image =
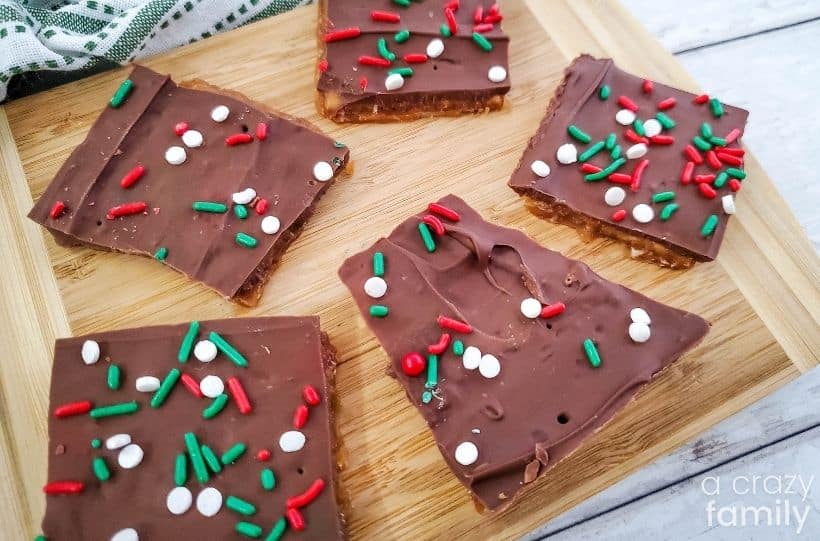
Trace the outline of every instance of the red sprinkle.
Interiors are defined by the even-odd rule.
[[[85,487],[84,483],[80,481],[53,481],[46,484],[43,488],[44,493],[50,495],[75,494],[81,493]]]
[[[444,329],[448,329],[461,334],[470,334],[473,330],[471,326],[464,322],[441,315],[439,315],[436,321],[440,328]]]
[[[319,394],[315,388],[311,385],[306,385],[303,389],[302,395],[304,400],[308,405],[315,406],[320,403],[320,398]]]
[[[175,124],[174,128],[174,132],[177,136],[181,136],[182,135],[189,129],[189,125],[188,123],[183,121],[176,124]]]
[[[410,54],[405,54],[403,58],[405,62],[410,63],[425,63],[428,59],[427,55],[422,53],[408,53]]]
[[[392,64],[389,60],[379,57],[375,57],[366,55],[358,56],[358,63],[363,65],[367,65],[379,67],[388,67]]]
[[[649,142],[648,138],[640,136],[636,133],[630,128],[624,132],[624,137],[634,143],[641,143],[648,144]]]
[[[724,153],[722,154],[727,154],[735,156],[743,157],[745,154],[745,150],[741,148],[725,148],[725,147],[720,149],[719,154]]]
[[[737,179],[733,178],[729,180],[728,184],[730,188],[733,192],[735,192],[739,191],[741,187],[741,182]]]
[[[643,173],[649,164],[649,159],[643,159],[636,167],[632,175],[632,182],[630,186],[630,191],[637,192],[640,187],[641,183],[641,178]]]
[[[253,135],[246,133],[239,133],[228,136],[225,140],[225,143],[229,146],[233,146],[250,143],[253,141]]]
[[[252,411],[252,407],[245,391],[240,381],[236,377],[232,377],[227,380],[228,389],[232,398],[241,414],[246,415]]]
[[[317,67],[319,71],[323,73],[327,71],[329,68],[329,63],[327,59],[323,58],[318,62]]]
[[[91,401],[79,401],[61,405],[55,408],[54,413],[55,417],[62,418],[77,415],[88,413],[92,409],[93,405]]]
[[[486,33],[491,31],[494,29],[494,25],[490,23],[480,23],[482,24],[478,24],[473,27],[473,31],[479,33]]]
[[[550,305],[547,305],[543,307],[538,317],[545,318],[550,318],[560,314],[564,312],[566,307],[564,303],[560,302],[557,302]]]
[[[301,494],[286,499],[286,507],[289,509],[296,509],[304,507],[314,501],[321,493],[325,486],[325,481],[321,478],[317,478],[310,486],[310,487]]]
[[[710,184],[706,183],[697,184],[701,194],[705,197],[710,199],[714,199],[717,195],[715,190]]]
[[[482,23],[481,22],[483,18],[483,7],[479,4],[475,9],[473,16],[473,22],[476,24]]]
[[[420,375],[426,368],[426,360],[422,355],[416,352],[409,352],[402,357],[401,364],[403,373],[409,376],[414,377]]]
[[[623,209],[619,209],[612,214],[611,219],[616,222],[619,222],[623,220],[626,216],[626,211]]]
[[[457,23],[455,17],[454,11],[451,7],[446,7],[444,11],[448,26],[452,34],[452,35],[456,35],[457,31]]]
[[[706,152],[706,160],[709,167],[715,170],[719,170],[722,166],[722,165],[716,154],[714,150],[710,150]]]
[[[500,22],[504,19],[502,15],[497,13],[492,13],[487,15],[483,18],[482,22],[486,24],[495,24]]]
[[[266,449],[262,449],[257,452],[256,457],[257,461],[261,462],[265,462],[269,460],[271,458],[272,454],[270,450]]]
[[[361,35],[361,31],[359,27],[351,27],[349,28],[341,29],[333,31],[327,32],[323,37],[323,41],[327,43],[342,40],[349,39],[357,37]]]
[[[457,11],[460,7],[460,0],[450,0],[445,6],[446,9],[450,9],[454,11]]]
[[[295,429],[300,429],[304,427],[307,421],[309,416],[309,412],[308,407],[301,403],[296,409],[294,413],[293,420],[293,425]]]
[[[688,159],[698,165],[702,164],[704,161],[703,157],[697,149],[689,143],[684,149],[684,153]]]
[[[428,206],[428,210],[431,212],[451,221],[456,222],[460,221],[460,215],[455,211],[445,206],[438,203],[430,203]]]
[[[286,517],[289,523],[291,528],[296,531],[303,531],[305,528],[305,522],[303,517],[299,511],[295,508],[291,508],[286,510]]]
[[[264,198],[260,198],[256,203],[254,208],[258,215],[263,215],[267,211],[269,204],[268,200]]]
[[[500,9],[499,4],[495,3],[489,8],[488,13],[489,15],[498,14]]]
[[[145,167],[141,165],[138,165],[133,168],[121,179],[120,183],[122,188],[126,189],[132,186],[142,177],[145,172]]]
[[[147,208],[147,203],[141,201],[137,202],[133,202],[127,203],[110,208],[105,216],[108,220],[112,220],[118,217],[143,213]]]
[[[681,176],[680,181],[684,184],[688,184],[692,181],[692,177],[695,165],[694,161],[688,161],[684,167]]]
[[[445,227],[441,220],[435,216],[429,214],[422,217],[422,222],[423,222],[432,228],[437,235],[442,236],[446,233]]]
[[[742,166],[744,160],[739,156],[728,153],[719,150],[716,154],[718,159],[722,162],[738,167]]]
[[[255,132],[257,139],[261,141],[266,140],[268,131],[268,126],[265,122],[261,122],[257,124]]]
[[[621,173],[613,173],[608,176],[608,180],[615,183],[624,184],[631,184],[633,178],[629,175]]]
[[[56,219],[63,215],[65,211],[66,207],[65,203],[62,201],[56,201],[53,205],[49,213],[49,218]]]
[[[652,81],[648,79],[644,79],[642,85],[642,91],[647,94],[651,93],[654,87],[654,85]]]
[[[715,174],[698,174],[700,175],[695,175],[694,179],[696,183],[700,184],[701,183],[710,183],[710,184],[715,180],[716,176]]]
[[[396,13],[387,11],[373,10],[370,14],[373,21],[381,22],[396,23],[400,22],[400,15]]]
[[[434,354],[438,355],[443,353],[447,348],[449,344],[451,338],[449,333],[442,333],[437,343],[428,345],[428,351],[430,354]]]
[[[656,135],[649,138],[650,142],[655,144],[664,145],[670,145],[674,144],[675,140],[674,136],[664,135]]]
[[[696,96],[693,100],[694,103],[699,104],[703,104],[709,101],[709,98],[708,94],[703,94]]]
[[[618,103],[624,108],[634,112],[637,112],[639,108],[631,99],[624,95],[620,95],[618,99]]]
[[[734,128],[728,133],[724,139],[726,140],[727,144],[730,144],[734,142],[739,138],[741,134],[741,130],[737,128]]]
[[[203,398],[204,396],[198,383],[193,377],[186,373],[182,373],[180,379],[182,383],[189,391],[193,395],[198,398]]]
[[[580,168],[582,172],[587,173],[596,173],[601,171],[602,169],[600,167],[588,162],[586,162],[582,164]]]
[[[362,76],[359,81],[359,85],[362,91],[366,90],[366,89],[368,85],[368,79],[364,76]]]
[[[660,110],[664,111],[673,108],[676,104],[676,100],[674,97],[670,97],[658,102],[657,107]]]

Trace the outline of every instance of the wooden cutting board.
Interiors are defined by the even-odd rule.
[[[570,59],[581,52],[612,57],[625,69],[694,91],[697,86],[672,58],[616,2],[506,0],[504,27],[512,37],[510,65],[513,87],[503,111],[485,116],[420,121],[406,124],[338,126],[318,117],[313,106],[316,7],[307,7],[150,59],[146,64],[179,80],[199,77],[313,122],[350,146],[356,173],[330,188],[302,237],[290,248],[256,309],[239,308],[149,259],[60,246],[24,216],[70,152],[81,140],[128,70],[110,72],[11,103],[0,114],[0,256],[5,266],[0,286],[0,338],[4,347],[0,370],[0,496],[0,520],[9,539],[24,539],[38,530],[44,506],[47,394],[54,337],[123,327],[235,316],[317,313],[339,351],[340,428],[345,448],[344,485],[351,501],[350,530],[354,539],[512,538],[535,527],[818,364],[820,301],[817,257],[791,213],[753,157],[747,158],[748,177],[718,260],[681,273],[626,259],[623,247],[607,240],[583,244],[572,230],[533,218],[505,183]],[[372,243],[413,210],[451,191],[460,195],[491,220],[521,229],[546,246],[587,262],[599,273],[670,304],[701,314],[714,324],[706,340],[640,393],[637,399],[571,457],[557,466],[513,508],[495,515],[478,515],[465,491],[449,473],[421,419],[406,400],[399,386],[384,373],[387,361],[334,272],[345,257]]]

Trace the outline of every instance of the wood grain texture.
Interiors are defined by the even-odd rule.
[[[456,539],[510,538],[528,531],[790,380],[816,361],[818,335],[799,335],[817,324],[810,302],[818,298],[815,257],[800,234],[784,241],[765,217],[783,204],[771,184],[753,163],[751,188],[741,192],[741,212],[729,229],[720,261],[680,273],[625,259],[623,247],[608,240],[582,244],[572,230],[533,218],[505,183],[530,135],[534,132],[567,61],[585,44],[605,43],[592,53],[612,55],[628,69],[639,69],[642,55],[653,58],[648,67],[666,81],[692,87],[693,83],[624,12],[594,3],[600,14],[581,2],[549,2],[549,18],[540,3],[506,2],[505,27],[513,37],[510,62],[513,88],[502,112],[484,116],[420,121],[402,125],[337,126],[317,117],[312,103],[315,62],[315,7],[304,8],[155,58],[146,64],[179,80],[199,77],[314,122],[350,146],[356,173],[330,189],[303,235],[293,244],[254,310],[232,305],[151,260],[83,249],[64,249],[47,237],[45,242],[73,333],[130,326],[247,315],[317,313],[339,352],[340,428],[347,458],[342,480],[351,498],[351,527],[353,538],[428,539],[447,534]],[[489,219],[521,229],[546,246],[587,262],[599,273],[667,303],[699,313],[714,323],[711,333],[700,346],[668,370],[607,426],[506,513],[477,515],[468,496],[444,465],[430,435],[396,383],[384,374],[387,360],[334,273],[342,260],[386,233],[412,210],[451,191],[459,194]],[[21,177],[11,178],[14,188],[38,197],[73,147],[77,145],[127,71],[121,69],[17,101],[7,107],[28,187]],[[41,509],[38,470],[16,463],[33,509]],[[743,210],[758,188],[775,194],[758,218]],[[31,202],[3,199],[19,221]],[[46,371],[50,356],[25,354],[28,361]],[[31,432],[43,437],[45,410],[33,419]],[[14,274],[15,287],[32,290],[25,273]],[[787,261],[768,261],[762,250],[778,250]],[[627,31],[631,40],[618,40],[606,27]],[[588,26],[581,25],[577,10],[586,10]],[[276,49],[258,44],[276,41]],[[761,266],[740,269],[748,261]],[[786,232],[796,225],[787,217]],[[769,297],[780,294],[776,307]],[[42,438],[31,447],[44,448]]]

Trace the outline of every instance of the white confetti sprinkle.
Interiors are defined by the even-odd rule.
[[[159,378],[152,376],[141,376],[136,379],[135,383],[135,387],[138,392],[143,392],[147,393],[156,391],[160,386],[160,382]]]
[[[106,448],[110,450],[120,449],[131,443],[131,438],[129,434],[121,433],[112,436],[106,439],[105,444]]]
[[[640,223],[647,223],[651,221],[654,217],[654,210],[649,205],[645,204],[637,204],[632,210],[632,214],[634,219]]]
[[[630,159],[636,159],[642,157],[647,153],[648,149],[646,144],[642,143],[638,143],[631,146],[626,150],[626,157]]]
[[[571,164],[577,162],[577,150],[575,146],[571,143],[567,143],[562,145],[558,148],[556,153],[556,157],[559,163],[564,164]]]
[[[507,77],[507,72],[505,68],[501,66],[492,66],[488,71],[488,78],[491,82],[498,83],[503,82]]]
[[[196,501],[196,508],[204,517],[211,517],[217,514],[222,507],[223,499],[221,492],[217,489],[213,487],[208,487],[199,492]]]
[[[287,453],[299,451],[304,447],[306,440],[305,436],[301,431],[292,430],[284,433],[280,436],[279,445],[282,451]]]
[[[99,344],[95,341],[91,340],[87,340],[82,343],[81,355],[83,362],[87,365],[95,364],[99,360],[100,354],[100,349]]]
[[[630,337],[634,342],[639,343],[643,343],[649,340],[651,333],[650,327],[643,323],[632,322],[629,326],[628,332]]]
[[[142,462],[144,455],[143,449],[138,445],[132,443],[121,449],[118,455],[118,464],[125,469],[131,469],[136,467]]]
[[[547,177],[551,171],[549,165],[543,161],[539,160],[534,160],[531,165],[531,169],[533,173],[542,178]]]
[[[192,492],[185,487],[178,486],[172,489],[168,494],[166,500],[166,506],[171,513],[175,515],[180,515],[188,511],[192,504],[193,500]]]
[[[478,428],[473,428],[472,427],[471,432],[475,434],[480,434],[481,432],[482,431]]]
[[[385,86],[386,90],[391,91],[397,90],[403,87],[405,81],[401,74],[394,73],[387,76],[385,80]]]
[[[228,118],[230,111],[228,107],[224,105],[220,105],[216,107],[211,111],[211,118],[216,122],[222,122]]]
[[[202,133],[196,130],[186,130],[181,137],[184,144],[188,147],[193,148],[201,146],[203,144],[204,140]]]
[[[637,307],[630,310],[630,318],[632,322],[641,323],[648,325],[652,324],[651,323],[651,319],[648,313],[643,308]]]
[[[136,530],[132,528],[126,528],[120,530],[113,535],[110,539],[110,541],[139,541],[139,536]]]
[[[196,359],[202,362],[211,362],[217,357],[217,348],[215,344],[208,339],[197,342],[194,348],[194,355]]]
[[[200,390],[206,397],[215,398],[223,393],[224,389],[224,384],[221,378],[215,375],[206,375],[200,382]]]
[[[479,367],[482,355],[481,351],[477,347],[473,346],[468,346],[465,350],[462,357],[462,362],[465,369],[470,370],[474,370]]]
[[[333,177],[333,170],[331,165],[326,162],[320,161],[315,164],[313,170],[313,174],[315,179],[321,182],[325,182],[329,180]]]
[[[499,360],[494,356],[490,354],[484,354],[481,358],[479,366],[479,371],[483,377],[490,379],[500,375],[501,367]]]
[[[627,109],[621,109],[616,113],[615,118],[616,122],[621,125],[627,126],[632,124],[636,118],[635,112]]]
[[[427,46],[426,51],[427,56],[431,58],[437,58],[443,54],[445,48],[444,43],[441,39],[435,38],[430,41]]]
[[[165,158],[168,163],[174,165],[179,165],[185,162],[187,158],[186,152],[184,148],[179,146],[171,146],[166,150],[165,154]]]
[[[647,137],[652,137],[661,133],[662,127],[659,121],[653,118],[650,118],[643,123],[646,138]]]
[[[611,187],[605,192],[604,199],[607,205],[612,206],[618,206],[625,200],[626,194],[625,190],[621,188],[616,186],[617,187]]]
[[[469,466],[476,462],[478,458],[478,448],[473,442],[461,442],[456,448],[454,454],[455,459],[460,465]]]
[[[264,217],[261,223],[261,230],[266,234],[271,235],[275,234],[279,231],[281,226],[280,221],[277,217],[271,215]]]
[[[388,287],[386,281],[380,277],[371,277],[364,283],[364,290],[366,294],[372,298],[380,298],[385,295]]]
[[[520,306],[520,310],[523,315],[527,318],[532,319],[536,319],[540,314],[542,307],[540,301],[534,298],[526,298],[521,302]]]
[[[256,191],[252,188],[247,188],[243,190],[232,194],[232,201],[236,204],[248,205],[257,195]]]
[[[733,195],[728,194],[721,197],[722,206],[725,214],[730,215],[735,214],[736,211],[734,199]]]

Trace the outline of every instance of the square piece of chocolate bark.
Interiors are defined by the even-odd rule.
[[[61,245],[81,245],[149,256],[211,287],[225,297],[247,305],[256,305],[272,269],[308,220],[318,200],[348,161],[348,149],[304,124],[278,114],[269,113],[235,93],[215,89],[197,80],[188,87],[176,85],[170,78],[137,65],[94,124],[83,143],[74,150],[28,216],[48,229]]]
[[[649,380],[699,342],[708,332],[708,322],[693,314],[658,303],[623,286],[604,280],[584,264],[543,248],[521,232],[487,223],[461,199],[450,195],[399,225],[390,235],[345,261],[338,273],[389,357],[393,373],[429,426],[446,463],[481,505],[493,511],[510,504],[522,489],[580,446],[583,440],[606,424]]]
[[[320,0],[319,31],[320,60],[318,64],[317,105],[320,113],[337,122],[400,121],[432,116],[477,113],[500,109],[510,88],[508,73],[508,38],[501,29],[502,13],[498,3],[486,0]]]
[[[735,212],[734,196],[746,175],[743,168],[744,150],[738,146],[749,112],[725,104],[707,95],[696,95],[626,73],[608,59],[596,59],[583,54],[568,67],[536,134],[532,137],[508,185],[527,199],[529,209],[547,219],[575,227],[587,241],[600,235],[617,239],[629,245],[632,257],[672,268],[689,268],[697,261],[711,261],[716,257],[730,216]]]
[[[46,504],[43,533],[51,541],[88,539],[123,541],[197,539],[345,539],[345,521],[337,489],[336,438],[334,428],[334,352],[315,317],[282,317],[274,318],[242,318],[130,329],[57,340],[52,371]]]

